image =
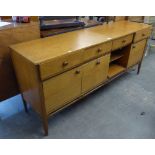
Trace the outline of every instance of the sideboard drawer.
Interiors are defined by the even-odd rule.
[[[131,43],[133,39],[133,34],[129,35],[128,35],[124,37],[122,37],[113,41],[112,51],[113,50],[117,50],[115,49],[121,48]]]
[[[137,42],[144,39],[149,37],[151,33],[151,29],[150,28],[148,29],[149,28],[141,30],[137,32],[136,31],[134,38],[134,42]]]
[[[85,49],[84,52],[84,61],[86,61],[99,56],[111,51],[112,45],[112,41],[110,41],[105,43],[104,43],[90,47]]]
[[[69,53],[60,57],[54,58],[53,59],[48,61],[41,64],[40,65],[39,70],[40,68],[40,75],[42,80],[43,80],[50,77],[65,71],[81,63],[82,63],[83,59],[82,61],[82,51],[78,51],[70,53]]]
[[[49,114],[61,108],[79,96],[80,96],[81,92],[81,75],[82,77],[81,67],[78,67],[76,68],[61,74],[43,82],[43,88],[45,103],[47,114]]]

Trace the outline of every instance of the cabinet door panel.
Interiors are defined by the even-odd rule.
[[[43,86],[45,101],[46,110],[48,114],[57,110],[73,100],[79,96],[80,96],[81,92],[81,68],[79,67],[77,68],[76,68],[64,73],[43,82]]]
[[[82,66],[83,75],[82,76],[82,93],[84,93],[92,89],[96,86],[105,81],[107,78],[108,71],[110,58],[110,54],[106,55],[102,57],[92,61]]]
[[[138,63],[142,58],[146,43],[146,39],[144,40],[143,40],[137,43],[133,44],[132,44],[129,56],[128,65],[128,67],[132,66]]]

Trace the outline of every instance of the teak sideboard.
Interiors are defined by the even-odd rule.
[[[105,25],[98,26],[91,28],[66,33],[51,37],[40,39],[18,44],[11,46],[11,53],[14,66],[19,85],[23,98],[26,112],[27,110],[27,104],[30,104],[33,108],[42,118],[45,135],[48,135],[48,117],[53,114],[75,102],[98,88],[109,82],[126,71],[133,66],[138,65],[138,72],[139,72],[148,36],[149,37],[151,30],[151,26],[144,24],[125,21],[121,21]]]

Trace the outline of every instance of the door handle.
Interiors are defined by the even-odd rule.
[[[123,40],[122,43],[125,43],[126,41],[127,40]]]
[[[67,66],[68,64],[68,62],[66,60],[64,63],[63,61],[63,66]]]
[[[99,54],[102,50],[101,48],[98,48],[97,52],[98,51]]]
[[[97,60],[96,65],[99,65],[101,63],[100,60]]]
[[[76,74],[80,74],[80,70],[76,70],[75,72]]]

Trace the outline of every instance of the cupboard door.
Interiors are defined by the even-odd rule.
[[[140,61],[141,61],[142,57],[143,57],[143,53],[145,48],[146,43],[146,39],[144,40],[143,40],[137,43],[133,44],[132,44],[129,56],[128,65],[128,67],[135,65]]]
[[[107,79],[108,70],[109,68],[110,54],[109,54],[107,55],[106,55],[90,62],[82,66],[83,75],[82,76],[82,93],[84,93],[92,89],[96,86],[103,82]]]
[[[68,103],[72,101],[79,96],[80,96],[81,92],[81,68],[79,67],[76,68],[71,70],[62,74],[61,74],[43,82],[43,87],[45,103],[47,114],[49,114],[55,111],[64,106]]]

